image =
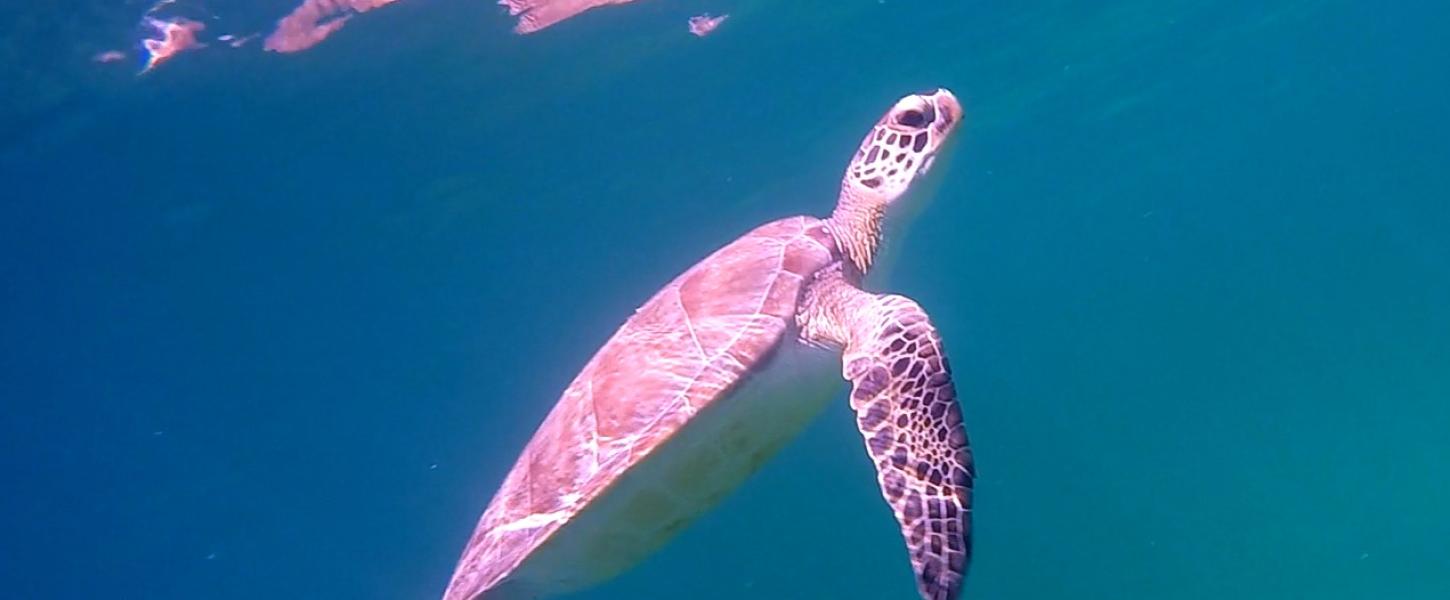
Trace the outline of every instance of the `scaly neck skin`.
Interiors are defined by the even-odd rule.
[[[863,318],[874,295],[864,292],[846,277],[849,265],[838,263],[818,271],[805,289],[796,318],[803,339],[811,343],[839,349],[849,348],[854,340],[859,340],[865,336],[853,330],[853,326],[872,326],[872,320]]]
[[[836,207],[827,221],[827,226],[838,246],[855,269],[863,276],[868,273],[875,260],[882,241],[886,202],[870,191],[859,187],[848,181],[844,181]]]

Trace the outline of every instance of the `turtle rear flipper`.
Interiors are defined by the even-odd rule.
[[[954,600],[959,596],[971,554],[971,520],[974,468],[968,437],[940,336],[918,304],[905,296],[869,294],[845,281],[838,268],[824,271],[807,290],[799,323],[807,340],[843,346],[843,376],[854,384],[849,401],[875,467],[882,492],[900,524],[924,600]]]

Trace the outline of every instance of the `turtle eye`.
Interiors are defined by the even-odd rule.
[[[905,110],[898,114],[896,118],[897,123],[903,126],[915,128],[922,128],[926,126],[936,119],[936,112],[933,106],[929,101],[921,104],[921,108],[913,108]]]
[[[896,119],[898,124],[909,127],[921,127],[926,124],[926,120],[925,116],[920,110],[910,109],[899,114]]]

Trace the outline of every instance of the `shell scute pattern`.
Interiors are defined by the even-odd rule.
[[[801,291],[811,273],[840,258],[820,220],[794,216],[760,226],[697,263],[640,306],[580,372],[534,434],[480,520],[456,572],[450,598],[467,598],[499,584],[620,478],[676,434],[700,411],[727,394],[783,340],[795,314]]]

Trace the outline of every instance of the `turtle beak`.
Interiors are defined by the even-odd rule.
[[[961,105],[953,93],[944,88],[940,88],[929,94],[922,94],[934,108],[936,113],[933,126],[939,133],[944,134],[948,132],[962,120],[963,112]]]

